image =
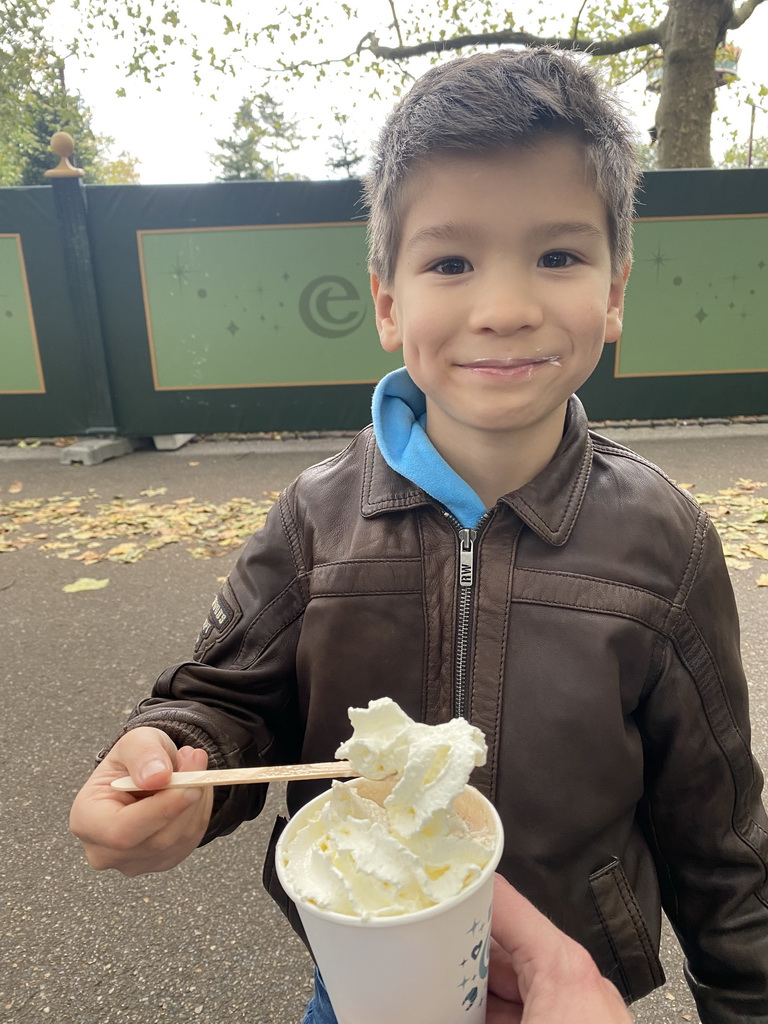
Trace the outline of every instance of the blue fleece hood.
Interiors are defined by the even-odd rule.
[[[453,470],[437,451],[426,434],[426,397],[413,381],[404,367],[384,377],[375,388],[372,405],[373,425],[377,442],[385,460],[392,469],[418,486],[448,509],[464,528],[474,528],[486,509],[476,492]]]

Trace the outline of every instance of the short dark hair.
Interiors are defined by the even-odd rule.
[[[561,51],[545,47],[485,52],[451,60],[430,69],[416,83],[387,118],[375,146],[373,168],[364,181],[364,196],[369,212],[369,267],[385,285],[391,284],[400,242],[403,188],[409,174],[432,155],[443,153],[484,154],[516,146],[531,146],[544,137],[555,135],[569,136],[583,146],[597,192],[606,205],[612,266],[615,274],[631,261],[634,196],[639,176],[633,133],[616,99],[603,86],[593,68]]]

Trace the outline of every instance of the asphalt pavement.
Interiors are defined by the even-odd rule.
[[[24,1024],[46,1020],[79,1024],[158,1024],[199,1021],[203,1024],[298,1024],[311,989],[310,957],[261,888],[261,861],[282,792],[276,787],[261,818],[199,851],[173,871],[127,880],[115,873],[93,873],[66,827],[70,803],[89,771],[96,751],[114,735],[129,711],[167,664],[186,658],[212,598],[235,555],[193,558],[187,545],[170,544],[130,564],[101,563],[89,568],[35,544],[0,554],[0,615],[5,641],[0,749],[2,828],[0,835],[0,903],[3,935],[0,962],[0,1021]],[[0,446],[0,501],[94,494],[106,499],[166,488],[163,501],[190,498],[215,504],[238,496],[257,500],[287,484],[302,468],[338,451],[345,439],[338,436],[308,440],[209,441],[192,443],[173,453],[145,449],[95,466],[61,465],[58,450],[47,445],[34,449]],[[737,478],[768,481],[768,424],[618,429],[605,431],[703,492],[728,488]],[[742,623],[743,655],[750,680],[755,751],[768,768],[768,587],[757,587],[754,571],[735,571],[733,577]],[[634,1007],[638,1024],[678,1024],[699,1021],[685,983],[675,941],[666,933],[663,956],[669,983]],[[110,580],[103,590],[65,593],[62,587],[85,575]]]

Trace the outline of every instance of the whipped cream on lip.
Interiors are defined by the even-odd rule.
[[[549,365],[561,366],[559,355],[541,356],[537,355],[511,358],[480,358],[455,364],[460,368],[487,375],[495,376],[513,376],[528,375],[540,366]]]

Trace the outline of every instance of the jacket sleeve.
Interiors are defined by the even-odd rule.
[[[660,673],[640,712],[646,759],[647,827],[658,868],[664,908],[680,940],[686,959],[686,972],[703,1024],[739,1024],[768,1021],[768,822],[761,800],[763,776],[750,748],[748,692],[739,654],[739,626],[734,597],[717,532],[702,512],[685,582],[660,651]]]
[[[178,746],[190,744],[207,749],[210,768],[231,768],[295,762],[299,759],[302,738],[296,693],[295,653],[305,602],[305,590],[300,552],[288,498],[284,493],[269,513],[264,527],[250,539],[211,608],[196,641],[194,659],[167,669],[157,680],[150,697],[136,706],[123,731],[142,726],[152,726],[166,731]],[[267,786],[216,787],[213,818],[204,842],[231,831],[244,820],[254,817],[263,809]]]

